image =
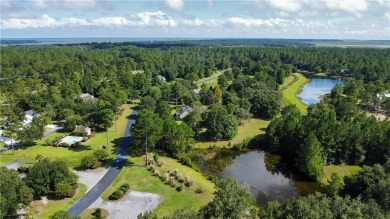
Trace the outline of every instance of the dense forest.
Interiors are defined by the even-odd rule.
[[[386,218],[389,211],[389,193],[390,122],[367,117],[361,108],[372,108],[378,106],[376,94],[390,90],[390,49],[358,49],[291,47],[280,48],[232,46],[212,44],[208,41],[201,45],[197,42],[175,42],[164,44],[143,43],[128,45],[119,43],[85,44],[69,46],[17,46],[1,47],[0,104],[2,128],[12,134],[17,133],[17,139],[28,146],[41,137],[44,125],[52,121],[63,121],[66,130],[71,131],[79,124],[88,125],[94,130],[106,130],[111,126],[113,118],[120,113],[120,105],[139,99],[139,113],[136,124],[131,128],[133,152],[144,153],[145,139],[150,148],[156,148],[190,166],[191,162],[180,156],[190,150],[195,140],[230,140],[237,135],[237,127],[252,117],[271,120],[262,148],[294,159],[296,168],[316,181],[322,176],[322,165],[337,164],[369,165],[356,175],[345,179],[345,186],[337,176],[333,176],[326,194],[294,199],[281,204],[273,202],[256,214],[264,218],[288,218],[306,214],[310,218]],[[302,115],[295,106],[284,106],[279,87],[287,76],[298,71],[325,73],[348,78],[347,84],[334,87],[331,93],[319,103],[309,107],[307,115]],[[61,197],[68,196],[77,181],[62,163],[40,160],[25,181],[17,182],[27,187],[24,198],[13,188],[13,194],[22,204],[31,201],[32,196],[54,193]],[[233,182],[218,182],[214,200],[197,212],[177,212],[191,218],[241,218],[252,203]],[[172,115],[172,106],[190,105],[196,108],[179,123]],[[24,111],[31,109],[42,115],[32,121],[31,125],[20,131],[20,122],[24,117]],[[199,87],[196,82],[200,79],[213,75],[217,70],[221,72],[216,86],[204,84]],[[63,170],[57,180],[38,183],[42,174],[54,173],[50,166]],[[2,215],[15,213],[19,206],[14,205],[9,209],[2,209]],[[16,173],[5,172],[0,176],[8,179]],[[234,201],[240,203],[238,210],[226,209],[237,207],[230,204]],[[225,196],[231,192],[238,197]],[[242,43],[254,43],[249,40]]]

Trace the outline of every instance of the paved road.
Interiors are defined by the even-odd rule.
[[[124,136],[121,142],[120,148],[118,152],[116,157],[107,172],[94,187],[90,190],[79,200],[69,209],[69,213],[74,217],[77,217],[93,203],[95,202],[106,189],[110,185],[120,172],[127,160],[128,154],[127,147],[129,146],[131,137],[130,130],[131,126],[135,123],[135,121],[138,111],[134,110],[128,121]]]

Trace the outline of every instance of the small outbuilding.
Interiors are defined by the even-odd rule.
[[[181,119],[185,118],[188,114],[194,110],[194,108],[190,106],[187,105],[183,107],[175,113],[176,119]]]
[[[74,131],[72,132],[82,132],[86,133],[87,136],[91,135],[91,128],[81,125],[78,126],[77,124],[76,127]]]

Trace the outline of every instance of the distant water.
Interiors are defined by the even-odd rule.
[[[84,43],[90,43],[97,42],[95,43],[110,42],[118,43],[121,42],[137,42],[158,41],[169,41],[186,40],[190,40],[192,39],[184,38],[1,38],[1,40],[13,41],[32,40],[37,42],[31,43],[19,44],[19,43],[16,45],[44,45],[63,44]],[[12,45],[14,44],[10,44],[8,45]]]
[[[310,77],[310,82],[303,87],[302,92],[297,95],[297,96],[301,98],[303,103],[307,105],[311,105],[320,102],[322,96],[326,94],[330,93],[334,86],[338,84],[343,84],[344,80],[340,79],[330,78],[316,77],[312,77],[311,79]]]

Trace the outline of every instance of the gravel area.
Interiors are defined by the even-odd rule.
[[[75,172],[79,177],[78,183],[79,182],[87,186],[87,191],[89,191],[103,176],[107,173],[108,169],[104,169],[100,170],[84,171],[75,171]]]
[[[109,219],[136,219],[139,214],[151,211],[156,208],[163,198],[160,195],[135,191],[130,191],[125,197],[118,201],[113,202],[105,201],[99,197],[89,208],[102,208],[108,210],[109,214]]]

